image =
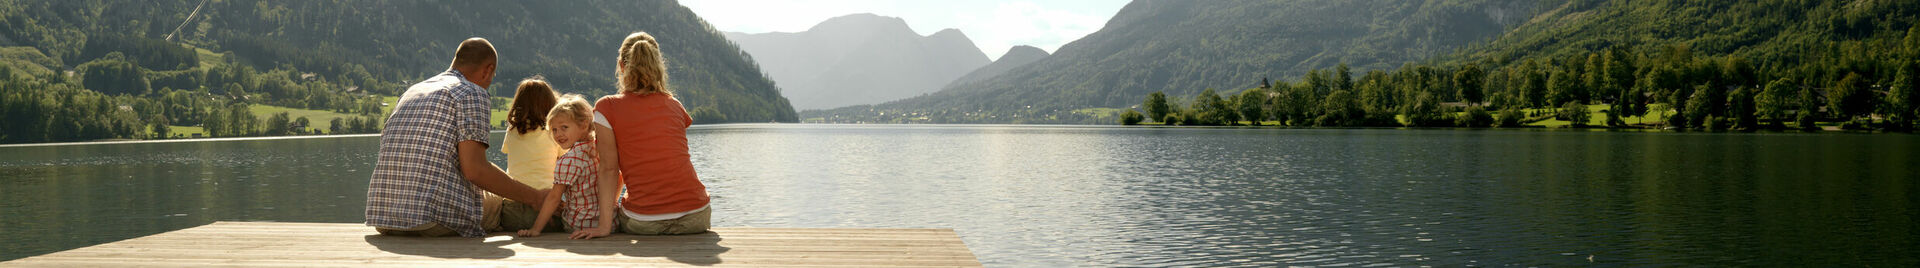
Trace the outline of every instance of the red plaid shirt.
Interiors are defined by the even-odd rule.
[[[598,172],[594,140],[590,139],[584,141],[576,142],[572,148],[558,158],[554,177],[554,187],[564,187],[561,201],[563,206],[562,215],[567,225],[577,229],[593,228],[597,226],[597,219],[600,215],[600,208],[596,205],[598,201],[597,184]]]

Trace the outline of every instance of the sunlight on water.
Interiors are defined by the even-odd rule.
[[[1571,265],[1717,265],[1915,266],[1916,237],[1916,147],[1909,135],[1639,133],[1521,131],[1188,129],[1004,126],[724,125],[695,127],[689,135],[696,167],[714,198],[715,225],[731,227],[919,227],[956,229],[981,260],[991,266],[1187,266],[1357,265],[1362,266]],[[12,259],[185,228],[219,220],[329,222],[360,222],[377,137],[12,147],[0,148],[0,249],[0,259]]]

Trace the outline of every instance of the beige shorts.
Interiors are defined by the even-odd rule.
[[[674,235],[703,233],[709,231],[712,207],[708,207],[698,212],[685,215],[675,219],[655,221],[639,221],[626,217],[624,213],[617,213],[616,222],[620,232],[639,235]]]

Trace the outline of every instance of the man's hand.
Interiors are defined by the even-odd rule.
[[[602,226],[600,227],[590,228],[579,230],[573,233],[569,238],[576,239],[589,239],[608,236],[611,232],[611,227],[607,226]]]
[[[541,234],[541,230],[533,229],[522,230],[518,231],[518,236],[525,237],[537,237]]]

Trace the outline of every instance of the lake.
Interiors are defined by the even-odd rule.
[[[713,197],[714,225],[725,227],[953,227],[988,266],[1191,266],[1358,265],[1417,266],[1719,265],[1920,267],[1920,162],[1915,134],[1700,133],[1485,130],[1153,128],[966,125],[958,126],[749,124],[694,127],[689,134],[695,165]],[[0,260],[9,260],[222,221],[360,222],[378,137],[347,137],[0,147]]]

